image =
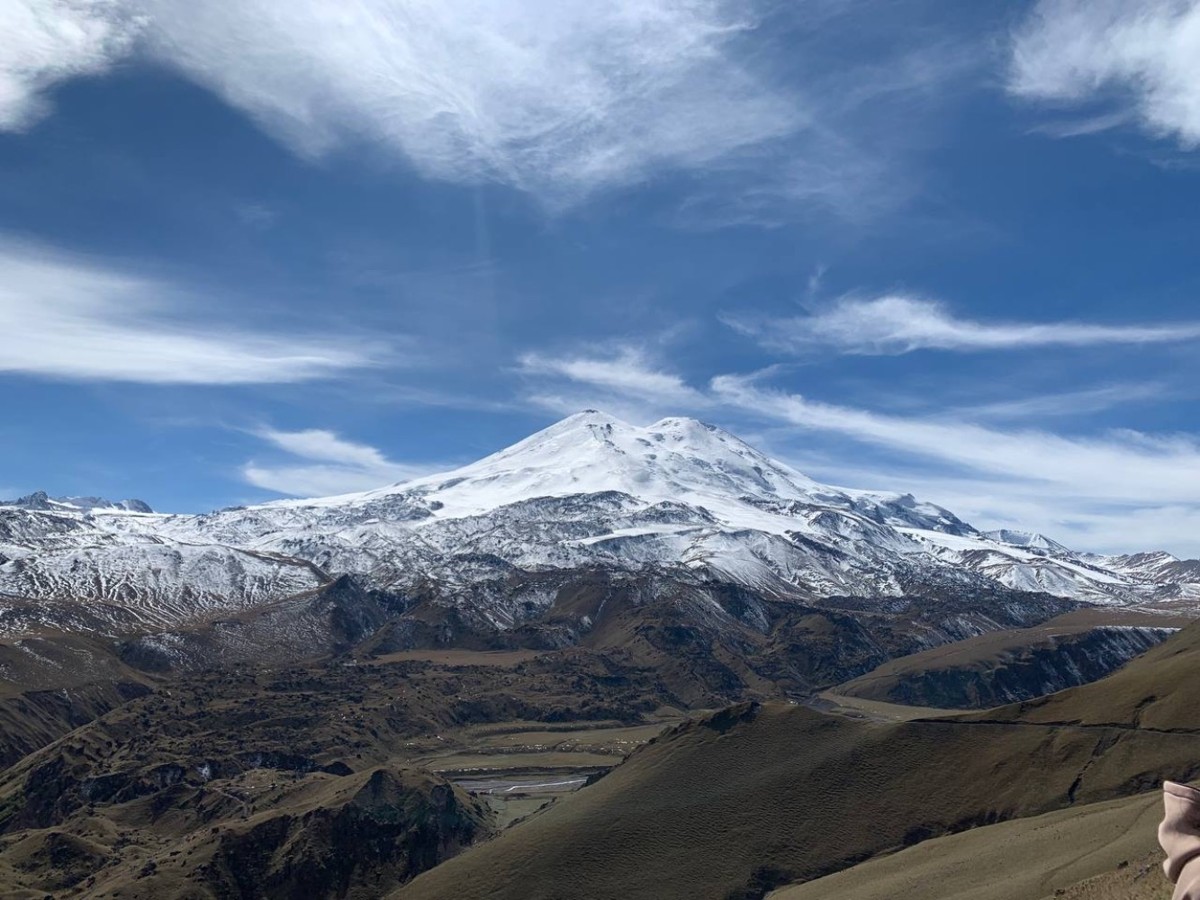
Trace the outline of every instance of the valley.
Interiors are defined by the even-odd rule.
[[[577,897],[762,896],[773,888],[849,866],[897,847],[929,848],[930,865],[959,858],[938,836],[1009,820],[1056,813],[1069,834],[1075,812],[1153,787],[1158,778],[1200,775],[1200,733],[1191,691],[1198,631],[1191,626],[1103,681],[985,715],[919,708],[842,695],[838,684],[801,705],[764,698],[714,712],[685,708],[651,665],[637,671],[587,651],[403,651],[373,659],[348,656],[278,669],[242,666],[188,674],[140,676],[145,687],[90,723],[62,722],[59,737],[12,712],[35,749],[0,775],[0,878],[22,897],[238,896],[239,884],[269,884],[273,896],[303,896],[283,878],[334,852],[350,867],[326,888],[328,896],[371,897],[400,887],[425,868],[438,879],[412,881],[413,896],[469,896],[481,865],[502,897],[511,871],[512,896],[557,896],[560,884],[581,885]],[[1151,839],[1132,830],[1106,853],[1073,855],[1086,839],[1063,838],[1072,874],[1099,876]],[[648,855],[660,876],[618,882],[601,859]],[[361,826],[387,838],[387,852],[338,846],[335,835]],[[391,832],[377,801],[427,823],[419,834]],[[886,817],[898,830],[859,832],[844,817],[850,808],[873,822]],[[955,782],[940,774],[937,803],[920,786],[950,763],[964,769]],[[995,867],[1011,865],[1024,837],[998,844]],[[858,793],[878,793],[883,807],[861,811]],[[681,811],[705,828],[679,831]]]
[[[0,0],[0,900],[1200,900],[1200,0],[1021,0],[1015,3],[837,0]]]
[[[421,876],[394,896],[399,898],[556,896],[564,883],[588,897],[761,897],[787,883],[808,882],[778,896],[918,898],[986,890],[984,896],[1043,898],[1092,878],[1114,880],[1152,851],[1161,801],[1156,788],[1163,777],[1190,779],[1200,773],[1194,678],[1200,632],[1194,626],[1103,681],[1011,707],[953,717],[889,723],[857,722],[792,706],[744,705],[685,725],[636,752],[610,775],[555,808]],[[612,870],[606,859],[654,860],[652,865]],[[964,859],[977,860],[979,868],[961,871]]]
[[[16,840],[0,839],[0,868],[11,861],[4,884],[34,896],[174,896],[178,890],[241,891],[236,885],[269,883],[332,852],[346,856],[345,881],[329,883],[328,891],[369,897],[470,842],[492,834],[580,787],[682,715],[659,707],[652,681],[634,678],[604,686],[603,706],[582,700],[605,670],[589,659],[497,660],[494,656],[457,654],[453,664],[408,658],[361,666],[343,661],[283,671],[218,672],[159,683],[154,691],[48,743],[0,775],[0,830]],[[345,839],[349,820],[386,835],[375,839],[404,845],[394,853],[327,843]],[[419,832],[387,832],[398,808],[427,822]],[[314,815],[328,820],[329,835],[312,834],[309,823]],[[279,894],[301,896],[312,886],[306,881]],[[54,848],[86,846],[84,859]]]
[[[1031,867],[1013,899],[1120,874],[1115,857],[1150,853],[1139,826],[1158,780],[1200,775],[1200,727],[1190,673],[1199,671],[1196,567],[1153,554],[1117,559],[1078,553],[1034,534],[978,531],[948,511],[904,495],[871,494],[816,484],[714,427],[678,418],[639,428],[587,411],[462,470],[362,494],[173,517],[139,503],[33,496],[0,508],[0,883],[13,897],[196,898],[692,898],[871,896],[867,883],[920,899],[908,876],[977,856],[999,872],[1049,829],[1059,849]],[[1106,850],[1081,850],[1088,821],[1114,831]]]

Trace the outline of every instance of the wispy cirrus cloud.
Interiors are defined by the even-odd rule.
[[[562,414],[595,405],[634,421],[648,422],[669,414],[701,415],[743,434],[764,429],[777,455],[800,469],[829,482],[866,489],[912,491],[925,499],[943,504],[980,527],[1018,527],[1043,531],[1083,549],[1122,552],[1161,546],[1183,554],[1200,554],[1200,539],[1186,529],[1200,518],[1200,442],[1192,435],[1165,435],[1111,429],[1089,434],[1062,434],[1044,428],[1048,416],[1060,422],[1062,413],[1089,404],[1096,409],[1156,396],[1158,384],[1120,385],[905,416],[849,405],[823,402],[766,384],[776,374],[772,369],[750,375],[721,375],[696,388],[663,364],[619,346],[585,356],[541,357],[522,369],[531,382],[528,401]]]
[[[324,378],[375,365],[388,351],[381,342],[253,329],[233,325],[217,316],[201,314],[196,298],[174,285],[40,245],[0,236],[0,372],[64,380],[208,385],[285,383]]]
[[[901,417],[811,400],[799,394],[760,387],[752,377],[725,375],[712,379],[712,393],[726,405],[802,428],[838,434],[867,443],[992,477],[1039,483],[1097,499],[1132,503],[1177,502],[1200,503],[1200,442],[1189,436],[1158,436],[1123,430],[1094,437],[1068,437],[1040,430],[996,428],[961,420]]]
[[[409,464],[392,461],[381,451],[372,446],[348,440],[329,430],[315,429],[292,431],[264,428],[253,432],[257,437],[296,460],[276,464],[249,462],[242,467],[241,473],[244,480],[257,487],[291,496],[316,497],[368,490],[443,470],[450,467],[436,464]]]
[[[1043,533],[1076,550],[1115,554],[1162,549],[1186,558],[1200,558],[1200,506],[1195,504],[1154,502],[1143,504],[1111,501],[1053,487],[1042,483],[935,474],[899,464],[860,469],[835,465],[808,467],[809,472],[835,482],[860,488],[908,492],[952,510],[959,517],[980,528],[1009,528]]]
[[[129,52],[142,21],[123,0],[7,0],[0,8],[0,33],[3,37],[4,51],[0,56],[0,131],[25,128],[48,111],[47,91],[56,84],[69,78],[103,72]]]
[[[0,26],[13,53],[0,66],[0,127],[23,128],[45,104],[45,89],[72,75],[97,73],[134,50],[178,69],[252,116],[260,125],[306,156],[320,156],[348,143],[366,142],[400,155],[431,177],[460,182],[497,181],[562,201],[604,186],[634,183],[656,168],[694,167],[793,133],[805,124],[805,113],[796,99],[758,75],[740,59],[734,45],[761,22],[761,5],[715,1],[628,0],[603,6],[581,0],[433,3],[422,0],[364,0],[338,5],[322,0],[248,0],[234,4],[200,4],[175,0],[17,0],[0,13]]]
[[[530,353],[520,356],[518,371],[526,375],[559,376],[567,380],[614,392],[623,396],[637,396],[656,399],[662,402],[692,405],[704,402],[704,396],[700,391],[686,384],[680,376],[660,369],[651,360],[645,351],[629,345],[617,347],[608,355],[565,355],[559,356]]]
[[[956,316],[942,303],[900,295],[892,295],[869,299],[847,297],[822,310],[803,316],[763,319],[726,316],[725,323],[772,349],[801,353],[825,346],[846,353],[868,355],[901,354],[923,349],[937,349],[963,352],[1051,347],[1078,347],[1124,344],[1158,344],[1200,340],[1200,321],[1159,324],[1109,325],[1075,321],[1049,323],[977,320]]]
[[[705,392],[689,385],[682,377],[661,367],[645,348],[631,344],[616,344],[609,347],[581,353],[552,354],[528,353],[520,357],[516,371],[529,385],[523,396],[524,403],[560,414],[570,414],[585,408],[600,408],[633,422],[649,422],[668,414],[701,410],[711,403]]]
[[[1022,392],[1020,396],[1008,399],[983,402],[949,408],[946,414],[968,419],[991,421],[1027,421],[1041,419],[1085,416],[1136,403],[1158,403],[1180,398],[1181,392],[1162,382],[1128,382],[1043,394],[1030,394]]]
[[[424,176],[457,183],[497,182],[528,192],[552,209],[565,209],[602,190],[636,185],[661,175],[692,174],[678,218],[690,225],[737,223],[779,224],[813,209],[851,220],[872,217],[912,194],[914,178],[897,174],[942,103],[971,69],[980,68],[978,48],[961,34],[945,35],[934,17],[919,21],[887,13],[887,3],[819,0],[791,10],[766,0],[624,0],[603,5],[580,0],[387,0],[197,3],[180,0],[15,0],[2,33],[13,52],[0,61],[0,128],[23,128],[47,107],[47,89],[70,76],[100,73],[127,55],[170,67],[221,96],[295,151],[310,158],[364,145],[408,162]],[[868,32],[888,35],[867,63],[838,49]]]
[[[1186,556],[1200,555],[1200,542],[1191,526],[1200,521],[1200,444],[1194,436],[1149,434],[1128,430],[1112,430],[1090,435],[1067,435],[1016,425],[1006,428],[957,417],[901,417],[860,408],[818,402],[795,393],[762,387],[754,377],[722,376],[712,380],[712,393],[731,411],[793,429],[791,448],[801,453],[809,435],[824,435],[850,444],[816,474],[857,487],[911,491],[949,508],[982,527],[1017,527],[1045,532],[1079,549],[1118,553],[1161,547]],[[865,470],[855,465],[854,445],[877,448],[890,460]],[[805,469],[801,458],[790,461]]]
[[[159,0],[146,4],[152,18],[146,39],[154,52],[249,113],[265,127],[305,154],[319,155],[349,140],[367,140],[398,152],[431,177],[466,182],[492,180],[563,198],[603,186],[636,182],[657,166],[689,168],[791,133],[803,123],[803,113],[786,93],[773,88],[739,61],[734,44],[759,22],[754,5],[712,0],[682,3],[629,0],[603,6],[579,0],[548,2],[501,2],[478,0],[449,4],[410,0],[363,0],[337,8],[319,0],[295,0],[283,10],[271,0],[217,6]]]
[[[1192,0],[1040,0],[1014,35],[1008,84],[1010,92],[1025,99],[1077,106],[1103,104],[1116,107],[1119,113],[1087,117],[1082,133],[1122,123],[1120,111],[1131,111],[1152,134],[1174,137],[1183,146],[1193,148],[1200,144],[1200,4]]]

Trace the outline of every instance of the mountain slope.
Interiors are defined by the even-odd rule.
[[[1200,772],[1200,734],[1173,734],[1013,723],[1002,726],[926,721],[879,727],[815,713],[800,707],[766,706],[759,710],[723,714],[658,740],[593,784],[502,836],[424,875],[395,897],[410,900],[584,896],[591,898],[751,898],[781,884],[810,879],[889,850],[970,827],[1107,799],[1148,787],[1161,778]]]
[[[1060,896],[1081,882],[1089,882],[1092,889],[1070,895],[1093,900],[1166,900],[1171,891],[1157,864],[1161,858],[1155,835],[1162,812],[1161,792],[1156,790],[1146,794],[997,824],[924,842],[894,854],[869,861],[836,874],[769,894],[769,900],[954,900],[1044,900]],[[1124,871],[1128,873],[1120,893],[1103,893],[1096,880],[1113,878]],[[1149,857],[1144,869],[1129,864]]]
[[[120,804],[121,840],[112,825],[92,829],[30,828],[5,842],[0,854],[0,880],[10,896],[45,897],[60,891],[148,900],[170,897],[331,897],[370,900],[491,832],[490,817],[481,803],[437,776],[418,770],[375,767],[358,773],[298,772],[288,777],[262,769],[192,784],[182,767],[163,767],[158,770],[97,778],[91,787],[96,805]],[[270,798],[256,806],[243,798],[252,793]]]
[[[1175,633],[1178,629],[1148,625],[1067,625],[1054,622],[1035,628],[989,634],[888,661],[876,669],[836,688],[836,694],[907,705],[957,709],[988,708],[1049,694],[1102,678]]]
[[[553,594],[511,590],[513,583],[548,573],[590,570],[655,574],[664,581],[735,584],[769,598],[808,603],[833,597],[894,598],[952,593],[964,596],[1003,589],[1105,604],[1157,605],[1178,612],[1200,604],[1200,566],[1158,554],[1108,558],[1076,553],[1048,539],[1015,531],[982,533],[946,510],[903,494],[881,494],[823,486],[714,426],[676,417],[638,428],[592,410],[566,419],[502,451],[457,470],[363,493],[310,500],[288,500],[197,515],[147,513],[140,505],[66,500],[0,506],[0,593],[33,603],[0,603],[0,628],[12,635],[49,627],[126,634],[173,627],[274,602],[309,591],[344,573],[362,577],[375,589],[420,596],[479,629],[506,632],[542,615],[555,602]]]
[[[1192,626],[1106,680],[1057,694],[1050,700],[975,715],[877,726],[782,705],[744,706],[683,727],[634,753],[610,774],[538,816],[426,874],[393,896],[401,900],[587,896],[593,898],[756,898],[785,883],[811,880],[897,848],[977,826],[1130,796],[1157,787],[1163,778],[1188,780],[1200,772],[1200,626]],[[1099,721],[1099,697],[1119,697],[1116,707]]]
[[[88,512],[99,509],[106,510],[119,510],[142,513],[153,513],[151,507],[142,500],[130,499],[115,501],[98,497],[49,497],[45,491],[38,491],[12,501],[0,501],[0,506],[10,506],[49,511],[75,511]]]

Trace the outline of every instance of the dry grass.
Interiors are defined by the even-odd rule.
[[[162,810],[157,797],[142,797],[122,804],[104,818],[79,819],[69,827],[30,829],[8,838],[0,848],[0,882],[6,885],[4,897],[70,896],[135,900],[261,896],[281,897],[338,896],[353,900],[371,900],[411,876],[413,868],[456,851],[461,844],[489,832],[492,818],[485,805],[429,774],[413,770],[373,769],[344,777],[318,773],[288,779],[268,770],[255,770],[237,778],[217,780],[200,787],[177,785],[174,809]]]
[[[498,777],[524,770],[597,768],[646,741],[598,782],[542,808],[545,797],[515,797],[496,806],[503,822],[532,813],[531,817],[392,893],[397,899],[650,900],[749,900],[774,888],[847,870],[844,877],[924,849],[931,883],[953,882],[937,865],[958,855],[973,865],[992,846],[989,872],[1085,897],[1145,886],[1115,864],[1150,852],[1153,830],[1125,798],[1155,787],[1162,778],[1188,779],[1200,772],[1200,630],[1197,625],[1100,684],[981,714],[905,720],[918,711],[831,697],[844,715],[829,715],[790,704],[745,705],[681,723],[655,738],[661,724],[630,726],[662,703],[650,674],[612,686],[605,662],[578,655],[557,661],[491,662],[397,660],[384,664],[209,676],[128,705],[33,755],[0,780],[0,818],[27,831],[0,836],[0,884],[30,884],[15,868],[48,849],[48,826],[69,832],[80,867],[101,852],[114,858],[106,883],[157,897],[201,896],[188,890],[219,883],[198,865],[218,858],[211,828],[220,823],[228,847],[258,848],[267,832],[316,811],[329,818],[346,806],[340,786],[360,777],[314,773],[293,778],[258,768],[200,788],[190,784],[116,803],[50,816],[71,777],[80,784],[97,773],[147,773],[168,761],[233,760],[239,752],[267,748],[308,756],[317,764],[348,761],[356,771],[418,760],[441,770],[484,769]],[[284,831],[287,847],[314,851],[281,857],[272,872],[285,873],[294,860],[334,856],[299,831]],[[383,896],[411,872],[403,858],[373,869],[385,880],[359,896]],[[63,760],[43,795],[30,799],[28,775]],[[1081,856],[1081,823],[1112,838]],[[138,877],[149,861],[158,862],[158,875]],[[1037,880],[1058,865],[1053,882]],[[23,810],[47,813],[35,823]]]
[[[888,661],[869,672],[835,688],[837,694],[881,701],[959,696],[953,686],[953,674],[957,673],[964,683],[961,689],[962,697],[971,696],[988,682],[988,673],[1007,674],[1010,687],[1023,659],[1027,663],[1031,689],[1035,692],[1046,681],[1041,666],[1032,664],[1031,656],[1051,654],[1076,642],[1086,642],[1095,629],[1102,626],[1186,627],[1196,619],[1134,610],[1087,609],[1060,616],[1040,626],[993,632]],[[991,696],[985,688],[975,703],[958,703],[960,709],[998,704],[1001,700],[986,702]],[[969,688],[977,678],[981,684]]]
[[[1094,683],[999,709],[971,715],[966,718],[1047,723],[1067,722],[1094,725],[1114,723],[1148,729],[1177,730],[1181,729],[1200,730],[1200,625],[1194,624],[1170,640],[1152,649],[1110,677]]]
[[[818,714],[800,707],[770,706],[724,732],[708,725],[690,725],[637,753],[599,782],[567,798],[532,820],[420,877],[398,895],[404,898],[636,898],[757,896],[760,888],[816,876],[921,838],[1000,819],[1038,814],[1072,802],[1112,797],[1168,774],[1190,774],[1200,763],[1200,735],[1167,735],[1084,728],[918,722],[881,727]]]
[[[1170,627],[1185,628],[1195,623],[1200,615],[1200,611],[1166,612],[1160,609],[1156,610],[1132,609],[1105,607],[1088,607],[1066,613],[1049,620],[1045,625],[1059,627],[1079,625],[1090,627],[1109,625],[1122,625],[1146,627]]]
[[[597,723],[561,723],[552,728],[543,723],[528,723],[519,729],[508,726],[479,726],[461,731],[461,740],[477,748],[520,748],[568,750],[595,750],[599,752],[627,752],[658,735],[671,723],[682,721],[686,717],[676,714],[654,724],[629,726],[619,725],[597,727]]]
[[[1139,859],[1129,861],[1128,865],[1086,879],[1055,893],[1053,900],[1170,900],[1173,890],[1164,877],[1161,868],[1162,852],[1156,848]]]
[[[521,663],[534,659],[540,655],[538,651],[525,650],[509,651],[483,651],[452,649],[418,649],[389,653],[361,662],[368,665],[385,665],[400,662],[429,662],[449,667],[472,667],[477,666],[511,668]]]
[[[482,754],[466,751],[428,759],[417,759],[415,763],[426,769],[455,777],[474,772],[549,771],[567,772],[582,768],[608,768],[620,762],[622,757],[617,754],[608,754],[577,752],[515,753],[494,753]]]
[[[1123,892],[1108,895],[1132,900],[1127,890],[1145,890],[1144,897],[1168,900],[1172,890],[1156,866],[1141,862],[1150,856],[1157,864],[1155,830],[1163,805],[1158,791],[1150,794],[1007,822],[932,840],[807,884],[786,888],[770,894],[770,900],[1040,900],[1065,890],[1068,896],[1098,900],[1109,887],[1120,886]]]
[[[818,695],[817,701],[809,704],[820,711],[828,712],[853,718],[860,718],[880,722],[902,722],[925,718],[938,718],[961,714],[962,710],[948,710],[891,703],[859,697],[842,695],[834,691],[825,691]]]
[[[450,786],[427,770],[403,781],[431,798],[436,815],[395,807],[395,814],[414,827],[394,840],[413,847],[378,851],[372,837],[348,849],[337,844],[339,828],[362,818],[352,810],[343,816],[339,786],[351,786],[375,766],[412,773],[414,760],[440,761],[440,768],[539,769],[551,764],[585,775],[617,762],[639,734],[647,737],[662,728],[628,727],[662,704],[650,676],[629,675],[618,685],[609,684],[609,667],[577,653],[528,666],[443,665],[411,659],[376,665],[315,665],[276,670],[201,673],[130,702],[34,751],[0,776],[0,896],[57,896],[82,873],[97,880],[77,896],[100,896],[100,887],[146,898],[217,896],[344,896],[333,887],[314,881],[311,891],[286,892],[280,885],[299,860],[327,859],[326,870],[352,864],[360,897],[377,898],[420,868],[431,866],[466,842],[438,844],[445,831],[439,806]],[[501,823],[533,812],[550,797],[532,799],[506,798]],[[231,873],[265,880],[256,888],[223,893]],[[14,707],[31,738],[41,719]],[[303,802],[308,790],[320,790],[317,808]],[[0,699],[0,726],[11,702]],[[79,695],[73,688],[70,700],[51,694],[69,707]],[[384,834],[394,824],[386,821],[371,834]],[[468,802],[486,812],[483,797]],[[340,822],[335,828],[303,823]],[[93,792],[94,782],[113,786]]]
[[[738,717],[723,712],[702,723],[689,723],[640,750],[604,778],[497,838],[419,877],[395,896],[408,900],[608,898],[750,898],[787,883],[810,880],[905,846],[978,826],[1111,800],[1156,788],[1163,778],[1189,779],[1200,772],[1200,626],[1194,626],[1099,684],[1066,691],[1044,700],[980,714],[883,725],[820,714],[802,707],[771,704]],[[1023,852],[999,855],[996,872],[1021,872]],[[1070,883],[1101,873],[1109,861],[1097,857],[1097,868],[1077,867]],[[1153,814],[1147,811],[1134,841],[1153,841]]]

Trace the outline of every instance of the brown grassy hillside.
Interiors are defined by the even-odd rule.
[[[1126,796],[1155,788],[1163,778],[1189,779],[1200,771],[1200,626],[1193,626],[1107,680],[1027,704],[970,716],[877,726],[786,705],[746,706],[683,727],[638,752],[601,781],[497,838],[423,875],[395,896],[408,900],[435,898],[722,898],[762,896],[767,889],[833,872],[888,850],[970,827]]]
[[[642,713],[663,703],[650,672],[613,672],[606,661],[584,653],[562,653],[547,661],[515,655],[441,663],[410,659],[249,671],[216,671],[174,681],[58,738],[0,773],[0,897],[122,896],[161,899],[176,897],[376,897],[490,831],[493,818],[483,798],[469,798],[440,774],[417,770],[424,758],[432,766],[446,762],[442,754],[470,749],[463,731],[484,723],[539,723],[546,728],[575,724],[641,723]],[[562,752],[572,765],[589,754]],[[571,736],[550,734],[547,740],[559,746]],[[539,766],[549,753],[530,753]]]
[[[1147,614],[1140,629],[1051,622],[1034,628],[995,632],[892,660],[833,689],[839,694],[880,701],[943,708],[984,709],[1024,700],[1099,680],[1171,636],[1167,624]]]
[[[153,900],[171,897],[205,898],[268,897],[296,900],[330,896],[371,900],[487,833],[491,825],[484,805],[442,780],[425,772],[377,768],[351,775],[312,773],[295,777],[263,769],[197,786],[181,782],[171,787],[169,798],[153,792],[127,797],[117,815],[75,820],[70,828],[52,827],[24,830],[0,844],[0,883],[6,884],[6,897],[82,896]],[[139,834],[142,854],[124,855],[120,829]],[[260,809],[246,798],[270,796],[269,808]]]
[[[969,718],[1046,723],[1068,722],[1092,725],[1114,723],[1146,729],[1179,730],[1200,730],[1200,624],[1193,624],[1163,644],[1149,651],[1112,676],[1092,684],[988,712],[974,714]]]
[[[770,900],[1037,900],[1066,895],[1080,898],[1122,900],[1170,900],[1171,888],[1158,867],[1156,827],[1163,810],[1159,791],[1135,797],[1058,811],[1035,817],[1010,821],[928,841],[807,884],[784,888],[770,895]]]

